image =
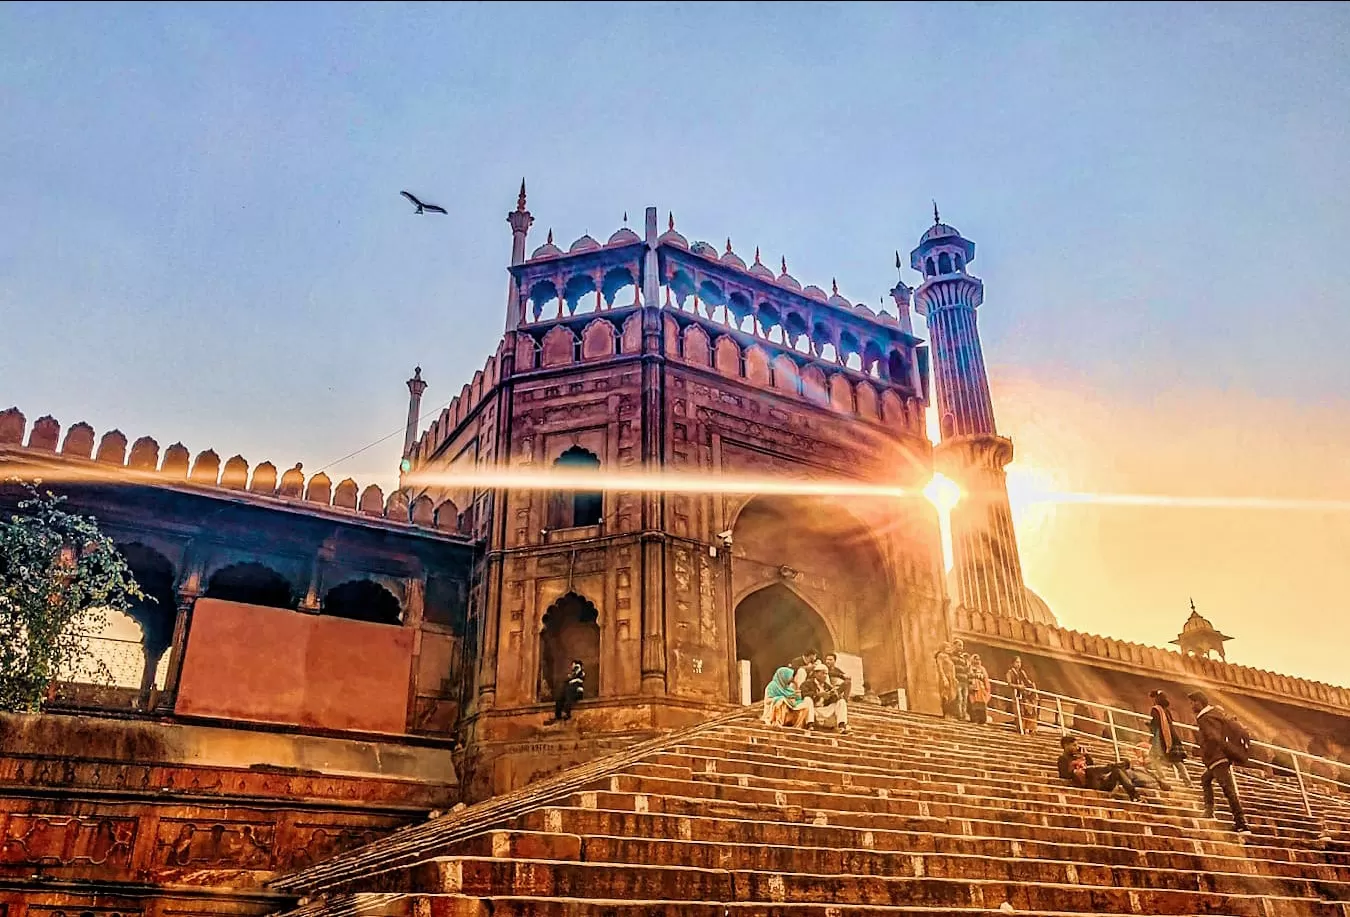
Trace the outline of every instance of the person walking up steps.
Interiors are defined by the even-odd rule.
[[[1249,760],[1250,738],[1245,729],[1221,709],[1211,704],[1204,692],[1196,691],[1188,694],[1200,734],[1200,753],[1205,769],[1201,782],[1205,819],[1213,819],[1215,800],[1213,784],[1217,781],[1227,801],[1234,820],[1234,829],[1241,835],[1251,834],[1238,793],[1232,769],[1235,763],[1244,764]]]

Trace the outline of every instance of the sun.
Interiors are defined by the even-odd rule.
[[[923,491],[924,496],[943,513],[948,513],[960,501],[962,494],[961,489],[955,482],[939,473],[935,473],[930,481]]]

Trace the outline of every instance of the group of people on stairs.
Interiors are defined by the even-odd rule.
[[[989,722],[989,706],[993,697],[991,677],[979,654],[967,654],[962,639],[956,638],[942,646],[935,655],[939,690],[944,716],[981,725]],[[1005,679],[1011,688],[1010,711],[1014,727],[1021,734],[1034,733],[1038,710],[1038,697],[1034,677],[1020,657],[1015,657]]]
[[[1165,792],[1171,790],[1166,778],[1168,772],[1191,787],[1192,780],[1184,764],[1187,752],[1171,712],[1169,699],[1163,690],[1150,691],[1150,738],[1134,750],[1135,762],[1123,761],[1097,764],[1075,736],[1066,733],[1061,739],[1062,751],[1057,762],[1059,777],[1072,785],[1110,793],[1120,788],[1133,800],[1139,800],[1138,786],[1152,783]],[[1201,785],[1205,819],[1214,819],[1216,782],[1225,797],[1237,832],[1244,835],[1251,834],[1233,775],[1233,766],[1246,764],[1250,757],[1250,735],[1240,722],[1210,702],[1203,692],[1195,691],[1188,694],[1199,735],[1199,751],[1204,769]]]
[[[852,679],[838,667],[836,654],[826,654],[822,662],[817,650],[811,649],[777,669],[765,690],[762,720],[767,725],[808,729],[835,729],[842,734],[848,731],[848,699],[851,695]]]

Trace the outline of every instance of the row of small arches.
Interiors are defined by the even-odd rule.
[[[880,391],[867,380],[852,381],[844,372],[828,372],[811,362],[800,363],[787,353],[774,356],[756,343],[743,347],[727,333],[712,340],[701,326],[692,322],[683,329],[668,315],[664,326],[666,354],[688,364],[712,368],[722,374],[789,394],[835,410],[915,430],[923,424],[921,410],[887,386]],[[524,333],[518,337],[517,366],[523,370],[550,367],[606,358],[616,354],[636,351],[640,343],[640,319],[632,315],[619,330],[606,318],[593,319],[578,334],[565,325],[554,326],[538,341]],[[894,375],[908,388],[908,366],[897,350],[884,360],[880,352],[870,351],[872,375],[886,381]]]

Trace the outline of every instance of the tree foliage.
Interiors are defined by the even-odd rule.
[[[18,512],[0,523],[0,710],[37,712],[54,680],[82,666],[106,673],[106,667],[92,659],[88,637],[102,631],[110,611],[126,612],[132,600],[144,597],[123,557],[93,519],[63,510],[64,498],[19,481],[28,496],[18,504]]]

